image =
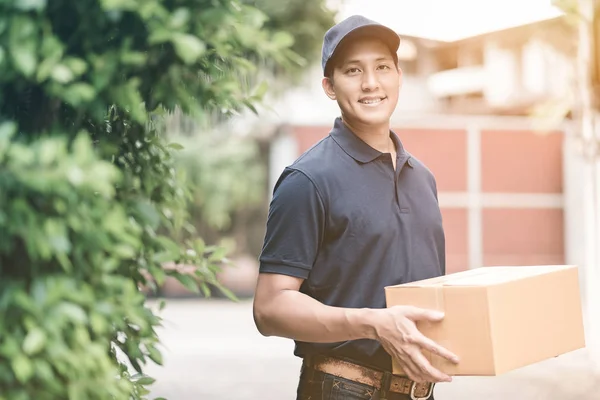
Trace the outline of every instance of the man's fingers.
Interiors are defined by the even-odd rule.
[[[409,307],[405,314],[406,317],[414,321],[429,321],[436,322],[442,320],[444,317],[444,313],[440,311],[415,307]]]
[[[417,350],[411,354],[412,360],[421,370],[421,375],[425,375],[426,379],[431,382],[451,382],[451,377],[443,373],[437,369],[433,367],[420,351]]]
[[[441,346],[432,340],[425,336],[421,334],[415,340],[415,342],[425,349],[454,363],[460,362],[458,356],[447,349]]]
[[[396,356],[401,363],[405,374],[412,380],[416,382],[424,382],[425,378],[422,376],[422,372],[420,368],[416,365],[409,355],[406,354],[402,355],[398,354]]]

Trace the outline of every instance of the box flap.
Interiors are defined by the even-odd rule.
[[[490,267],[486,269],[485,273],[474,276],[470,276],[449,280],[444,283],[444,286],[487,286],[504,283],[563,270],[573,268],[569,266],[526,266],[512,267]]]
[[[538,275],[544,274],[577,267],[570,265],[542,265],[540,266],[503,266],[483,267],[451,274],[434,278],[397,285],[392,287],[416,287],[439,286],[486,286],[504,283]]]

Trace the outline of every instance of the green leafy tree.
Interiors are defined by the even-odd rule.
[[[257,66],[247,60],[268,59],[283,67],[296,63],[284,34],[264,28],[265,13],[235,0],[1,0],[0,13],[0,400],[109,399],[143,399],[152,380],[142,372],[146,362],[162,363],[155,328],[161,323],[156,311],[148,308],[140,288],[162,283],[168,274],[176,277],[189,288],[207,293],[224,256],[223,249],[206,246],[186,222],[189,193],[174,163],[173,154],[181,146],[166,142],[163,132],[164,114],[177,108],[199,120],[215,110],[227,116],[261,101],[265,86],[253,84]],[[165,262],[197,265],[194,276],[162,268]]]
[[[177,112],[169,117],[169,132],[174,140],[184,144],[185,150],[178,153],[176,158],[178,167],[186,172],[189,181],[192,185],[189,211],[196,227],[202,231],[203,236],[216,240],[224,238],[234,238],[235,252],[255,254],[258,247],[255,237],[260,235],[260,229],[264,223],[264,203],[268,200],[267,183],[267,162],[254,135],[241,137],[229,127],[223,115],[215,112],[212,117],[199,122],[194,118]],[[253,76],[254,82],[262,91],[266,91],[267,85],[260,85],[260,80],[269,81],[270,101],[277,101],[278,96],[305,77],[308,67],[312,67],[320,58],[322,38],[327,29],[334,24],[334,12],[326,8],[324,0],[242,0],[246,4],[260,9],[266,16],[264,26],[270,30],[283,33],[276,35],[277,39],[290,46],[287,53],[294,63],[285,65],[268,59],[256,59],[257,73]]]
[[[299,55],[300,59],[296,57],[297,63],[290,68],[280,69],[276,64],[272,70],[278,77],[282,71],[283,86],[296,83],[302,78],[306,68],[319,59],[323,35],[335,22],[335,13],[332,9],[327,8],[324,0],[242,0],[246,3],[264,11],[269,16],[264,25],[269,29],[290,33],[290,36],[282,37],[282,40],[290,40],[290,49],[293,55]]]

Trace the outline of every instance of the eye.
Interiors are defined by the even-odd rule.
[[[355,67],[351,67],[346,70],[346,74],[355,74],[361,71],[359,69]]]
[[[387,64],[383,64],[379,66],[378,65],[378,69],[387,70],[391,69]]]

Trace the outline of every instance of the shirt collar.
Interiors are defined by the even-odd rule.
[[[340,116],[335,119],[334,126],[330,134],[336,143],[349,155],[357,161],[363,163],[368,163],[380,157],[383,153],[370,146],[350,130],[343,122]],[[390,136],[395,144],[397,151],[397,159],[406,159],[410,156],[405,150],[399,138],[394,132],[390,130]]]

